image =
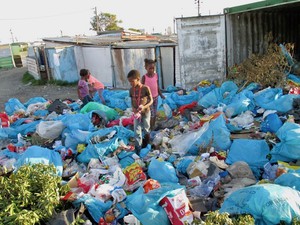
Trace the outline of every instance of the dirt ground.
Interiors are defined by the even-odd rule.
[[[22,83],[22,79],[23,75],[27,72],[27,67],[21,68],[16,68],[5,70],[0,70],[0,112],[3,112],[5,108],[5,103],[11,98],[17,98],[22,103],[27,102],[30,98],[37,97],[42,97],[48,100],[62,99],[61,100],[68,98],[68,99],[77,100],[78,96],[77,95],[77,89],[76,85],[74,86],[66,86],[46,85],[34,86],[29,83],[25,84]]]

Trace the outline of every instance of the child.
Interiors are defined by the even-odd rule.
[[[88,78],[88,70],[84,69],[81,69],[80,71],[80,75],[81,79],[78,82],[78,86],[77,91],[79,99],[81,100],[83,104],[82,103],[81,108],[89,102],[93,101],[89,93],[89,88],[87,80]]]
[[[127,78],[131,86],[130,91],[129,89],[129,94],[131,98],[132,110],[134,114],[134,120],[135,144],[136,150],[139,154],[140,149],[148,144],[150,140],[150,115],[151,117],[150,106],[152,105],[153,101],[150,91],[149,86],[143,85],[140,81],[140,72],[136,70],[132,70],[128,73]],[[143,131],[144,133],[144,143],[143,140]]]
[[[95,93],[97,90],[100,99],[103,105],[104,103],[105,105],[105,100],[102,94],[103,92],[104,87],[103,83],[102,83],[93,76],[91,74],[89,70],[88,71],[88,79],[90,90],[90,94],[93,98],[94,91]]]
[[[158,103],[158,96],[159,96],[163,99],[165,99],[165,96],[163,95],[159,86],[158,76],[156,72],[155,71],[155,66],[156,60],[148,59],[146,59],[144,60],[145,64],[145,68],[147,72],[142,78],[142,79],[141,83],[146,85],[150,88],[152,97],[153,99],[153,103],[150,108],[151,112],[151,116],[150,123],[151,130],[154,128],[156,119],[156,115]]]

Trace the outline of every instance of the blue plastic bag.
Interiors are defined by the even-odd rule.
[[[281,223],[279,222],[284,222],[287,224],[291,224],[293,218],[300,216],[300,193],[297,191],[289,187],[286,187],[275,184],[262,184],[260,185],[255,185],[243,188],[236,191],[230,194],[224,201],[220,209],[220,213],[224,213],[226,212],[232,215],[241,214],[249,214],[253,216],[255,220],[255,225],[273,225]]]
[[[86,207],[88,211],[92,217],[94,221],[98,224],[101,218],[104,217],[105,213],[112,207],[112,201],[108,201],[104,202],[96,198],[95,198],[88,194],[86,194],[81,197],[82,198],[77,199],[71,203],[77,208],[79,208],[81,202],[82,203],[86,206]]]
[[[295,160],[300,159],[300,125],[295,123],[287,122],[286,122],[277,130],[276,135],[280,140],[280,142],[275,145],[272,149],[271,152],[272,156],[272,160],[281,160],[286,159]],[[280,157],[284,157],[283,159]]]
[[[196,91],[191,91],[189,94],[185,95],[179,95],[177,92],[173,92],[171,95],[172,100],[176,103],[177,107],[183,106],[184,105],[189,104],[193,102],[198,102],[199,98],[199,93]]]
[[[284,173],[274,180],[274,183],[279,185],[284,186],[290,187],[298,191],[300,191],[300,174],[295,172],[287,172],[289,173]]]
[[[44,98],[42,97],[32,97],[34,98],[30,98],[26,103],[25,101],[24,105],[26,108],[31,104],[33,104],[41,102],[42,103],[46,102],[48,101]]]
[[[253,101],[253,94],[251,91],[245,90],[241,92],[233,96],[233,97],[230,103],[226,106],[224,111],[227,117],[230,118],[238,115],[244,112],[249,110],[250,111],[254,110],[255,106],[254,102]]]
[[[26,111],[26,107],[18,100],[20,99],[14,98],[10,98],[5,104],[5,111],[9,116],[10,114],[10,116],[14,114],[14,112],[21,110]]]
[[[179,182],[178,178],[176,174],[176,171],[172,164],[169,162],[164,161],[160,161],[154,158],[150,161],[150,163],[148,167],[148,174],[152,179],[156,180],[161,183],[162,182],[166,182],[177,183]]]
[[[33,146],[28,147],[26,150],[20,157],[15,164],[15,167],[17,171],[22,165],[27,164],[32,164],[41,163],[47,165],[53,164],[56,167],[58,175],[61,176],[63,171],[63,165],[61,155],[56,151],[45,148],[38,146],[33,145]]]
[[[90,133],[87,137],[87,141],[88,145],[84,151],[79,155],[77,157],[78,162],[87,163],[89,162],[91,158],[98,158],[103,159],[103,157],[108,155],[108,154],[113,152],[119,147],[119,143],[121,140],[124,144],[128,144],[129,140],[130,137],[134,137],[134,133],[133,131],[121,126],[115,126],[113,127],[100,129],[100,130]],[[92,143],[91,140],[95,137],[103,137],[111,133],[113,132],[117,132],[108,140],[97,143]]]
[[[269,146],[265,140],[243,139],[234,139],[231,145],[229,152],[225,161],[226,163],[230,165],[238,161],[243,161],[247,163],[250,167],[263,168],[264,165],[269,162],[268,158],[267,158],[270,152]]]
[[[66,127],[70,130],[77,129],[87,131],[89,130],[89,127],[91,123],[89,116],[89,114],[86,114],[78,113],[76,114],[65,114],[61,116],[57,119],[60,119]]]
[[[199,147],[206,147],[212,140],[212,147],[215,147],[216,151],[225,150],[229,149],[231,145],[230,135],[230,131],[228,130],[224,116],[221,113],[221,115],[207,123],[208,125],[208,129],[204,131],[204,133],[200,136],[196,137],[196,138],[193,144],[188,148],[188,152],[193,155],[197,155],[199,151]]]
[[[264,121],[261,122],[260,126],[260,130],[263,132],[268,133],[266,132],[276,133],[280,127],[281,127],[283,123],[282,122],[276,113],[272,113],[272,114],[267,115],[264,120]]]
[[[300,95],[289,94],[283,95],[283,92],[281,88],[268,88],[259,92],[254,95],[254,103],[258,106],[267,110],[275,110],[279,112],[285,113],[290,110],[293,109],[293,99],[298,98],[300,98]]]
[[[178,184],[172,183],[160,183],[161,187],[150,191],[148,193],[144,193],[143,187],[141,186],[133,193],[127,196],[127,198],[125,202],[127,209],[131,211],[136,218],[144,225],[169,225],[171,224],[165,211],[159,204],[162,199],[167,196],[174,196],[178,193],[184,189],[185,191],[185,187]]]
[[[198,104],[206,108],[208,108],[212,106],[216,107],[221,103],[223,103],[227,105],[231,102],[232,97],[237,93],[238,89],[237,85],[234,82],[230,81],[226,81],[220,86],[222,87],[216,88],[214,89],[202,97],[198,102]]]

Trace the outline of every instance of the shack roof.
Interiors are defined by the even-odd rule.
[[[261,1],[253,3],[243,5],[227,8],[224,9],[224,14],[231,14],[244,12],[249,11],[264,9],[271,9],[282,7],[289,7],[292,3],[293,5],[295,4],[298,6],[300,6],[300,0],[264,0],[266,1]]]

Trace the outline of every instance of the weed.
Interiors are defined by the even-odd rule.
[[[31,85],[36,85],[34,86],[40,85],[44,85],[48,84],[62,86],[73,86],[77,85],[77,81],[71,82],[64,81],[60,80],[54,80],[52,79],[48,81],[49,80],[39,80],[35,79],[32,75],[27,72],[23,75],[22,79],[22,83],[26,84],[31,83]]]

